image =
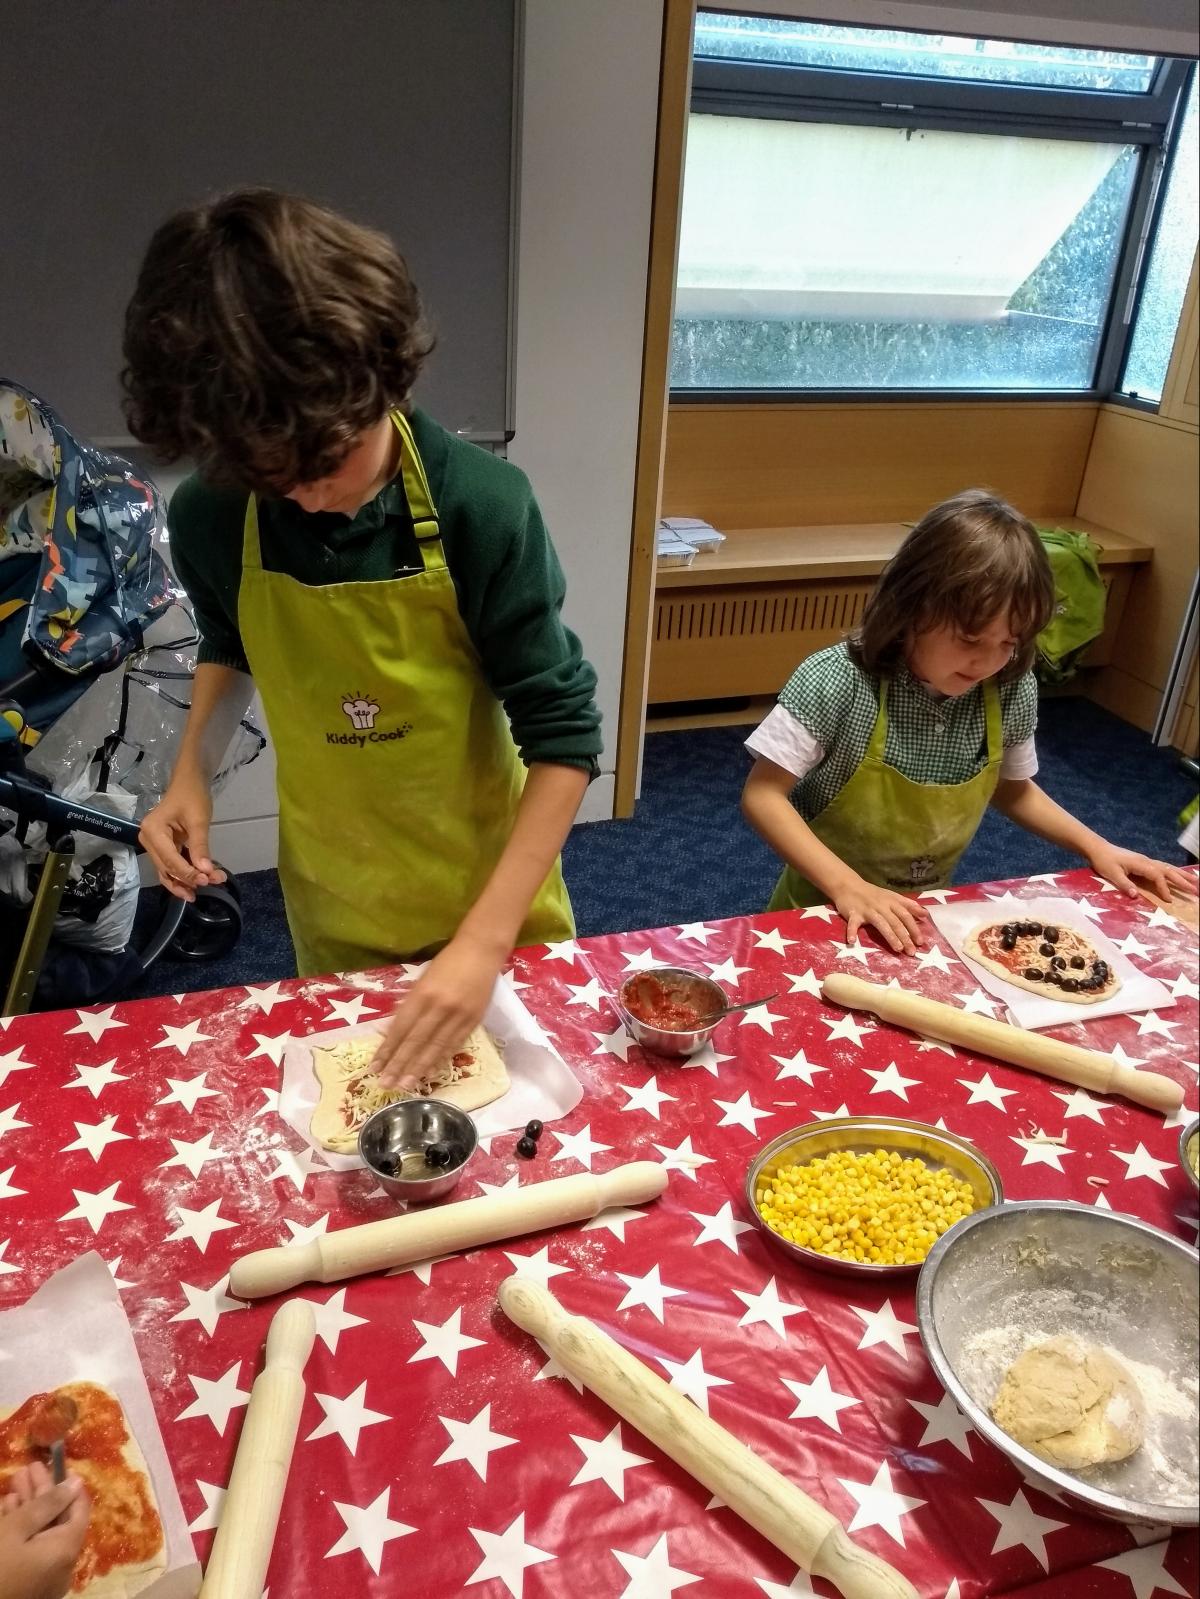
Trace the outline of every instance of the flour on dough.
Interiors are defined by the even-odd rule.
[[[1097,1346],[1064,1335],[1030,1347],[1009,1366],[991,1409],[996,1423],[1016,1441],[1053,1465],[1070,1471],[1126,1458],[1141,1446],[1144,1435],[1144,1408],[1136,1382],[1121,1364]]]

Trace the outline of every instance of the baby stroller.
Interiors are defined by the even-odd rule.
[[[150,806],[166,784],[171,739],[187,712],[196,634],[190,613],[155,545],[166,524],[159,490],[124,462],[77,441],[49,408],[22,387],[0,380],[0,996],[0,1016],[65,1005],[84,1005],[123,992],[166,950],[182,959],[218,958],[232,948],[242,930],[238,891],[232,878],[185,904],[156,888],[153,917],[139,916],[138,813]],[[266,741],[256,728],[243,721],[222,775],[254,758]],[[104,698],[99,727],[91,701]]]

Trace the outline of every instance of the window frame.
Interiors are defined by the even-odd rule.
[[[699,389],[670,387],[670,403],[683,405],[917,402],[1094,402],[1112,399],[1154,413],[1158,405],[1119,394],[1116,389],[1125,366],[1169,170],[1175,154],[1182,109],[1195,62],[1160,57],[1148,90],[1137,94],[851,71],[696,55],[693,62],[691,113],[851,125],[1021,135],[1137,145],[1137,167],[1090,388],[1070,389],[840,387]]]

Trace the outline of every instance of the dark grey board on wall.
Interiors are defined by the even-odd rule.
[[[502,436],[507,427],[516,0],[0,0],[1,103],[8,135],[0,183],[0,373],[38,392],[85,439],[115,443],[127,438],[118,389],[122,317],[149,234],[170,211],[237,186],[262,183],[305,194],[390,234],[406,256],[439,339],[416,396],[444,425],[480,438]]]

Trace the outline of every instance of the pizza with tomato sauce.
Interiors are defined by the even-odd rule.
[[[107,1389],[89,1382],[74,1382],[29,1397],[21,1406],[0,1416],[0,1498],[17,1469],[39,1461],[46,1464],[48,1443],[62,1437],[67,1468],[83,1480],[92,1505],[88,1529],[72,1578],[69,1594],[94,1599],[133,1599],[166,1569],[166,1550],[163,1529],[145,1460],[133,1437],[119,1400]]]
[[[969,933],[963,945],[965,954],[1011,984],[1054,999],[1077,1004],[1093,1004],[1113,996],[1121,986],[1120,979],[1086,935],[1076,929],[1035,920],[983,923]]]
[[[314,1070],[321,1087],[321,1096],[310,1120],[312,1138],[325,1148],[342,1154],[356,1151],[359,1131],[370,1115],[385,1105],[412,1098],[433,1098],[451,1103],[468,1112],[479,1109],[501,1097],[509,1087],[509,1076],[494,1041],[482,1027],[476,1027],[460,1050],[435,1069],[415,1090],[382,1088],[372,1062],[381,1040],[377,1034],[366,1034],[329,1047],[313,1049]]]

